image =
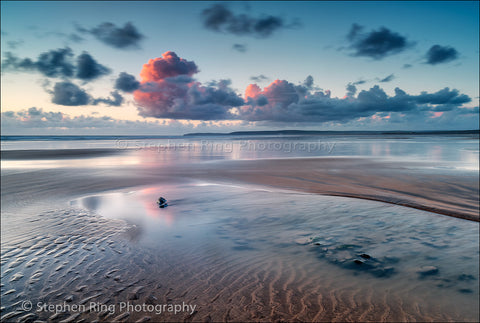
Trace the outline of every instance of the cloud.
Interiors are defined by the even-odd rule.
[[[415,95],[409,94],[397,87],[392,95],[388,95],[380,86],[376,85],[367,90],[358,91],[356,85],[365,83],[365,81],[359,81],[348,84],[344,98],[332,97],[330,91],[321,89],[314,84],[313,77],[308,76],[303,83],[296,85],[286,80],[276,80],[262,89],[255,83],[248,85],[242,99],[231,89],[229,80],[214,81],[203,85],[193,79],[193,75],[199,71],[195,62],[180,58],[173,52],[166,52],[161,57],[152,59],[142,67],[140,87],[133,94],[140,115],[146,117],[194,120],[236,120],[246,122],[261,122],[271,124],[285,123],[308,124],[330,123],[343,124],[369,118],[384,120],[415,116],[419,119],[439,118],[439,112],[448,112],[452,114],[458,114],[460,110],[467,111],[463,104],[471,102],[471,98],[455,89],[445,88],[434,93],[425,92]],[[385,82],[393,79],[393,74],[381,80]],[[253,77],[262,81],[266,77]]]
[[[233,118],[228,109],[244,104],[243,100],[229,87],[231,81],[225,80],[211,83],[205,86],[191,78],[199,69],[193,61],[188,61],[179,57],[172,51],[164,53],[161,57],[150,59],[148,63],[144,65],[140,74],[141,78],[140,88],[134,92],[134,97],[140,116],[149,117],[179,119],[208,120],[220,120]]]
[[[121,106],[121,103],[122,105],[124,99],[123,98],[117,91],[112,91],[114,92],[111,92],[112,99],[108,98],[98,98],[93,100],[92,103],[94,105],[101,103],[105,104],[109,106]]]
[[[77,64],[76,77],[80,79],[85,81],[89,81],[97,78],[101,76],[109,74],[111,71],[106,67],[98,63],[94,60],[92,56],[85,52],[77,57]]]
[[[37,71],[48,77],[72,77],[74,74],[75,67],[71,61],[73,54],[72,50],[69,47],[61,49],[53,50],[40,54],[36,62],[29,58],[20,59],[8,51],[5,55],[6,59],[2,60],[2,68],[16,70]]]
[[[251,79],[252,81],[260,83],[260,82],[269,81],[270,79],[264,75],[262,73],[261,75],[255,76],[250,77],[250,81]]]
[[[64,81],[66,82],[59,82],[55,84],[52,94],[52,102],[59,105],[70,106],[76,106],[87,105],[90,101],[90,97],[84,90],[80,88],[76,85],[72,83]]]
[[[86,91],[75,84],[67,81],[62,82],[57,82],[54,86],[52,91],[49,91],[52,96],[52,103],[65,106],[82,106],[91,104],[92,105],[97,105],[101,103],[105,104],[109,106],[120,106],[123,102],[123,97],[116,91],[111,92],[112,98],[94,98],[86,92]]]
[[[41,53],[36,61],[29,58],[20,59],[8,51],[5,55],[5,58],[2,62],[2,68],[15,71],[36,71],[47,77],[69,78],[74,77],[86,81],[91,81],[105,75],[110,73],[110,69],[96,62],[94,58],[89,53],[85,52],[78,56],[75,65],[73,62],[74,55],[72,50],[68,47]]]
[[[238,130],[257,130],[260,128],[253,124],[244,124],[234,121],[224,121],[220,122],[212,121],[193,122],[189,121],[165,120],[145,120],[139,121],[121,120],[106,116],[99,116],[99,112],[93,112],[89,115],[71,116],[62,112],[52,112],[39,108],[33,107],[33,108],[16,111],[3,111],[0,118],[2,131],[2,135],[38,135],[38,133],[53,135],[90,135],[94,134],[111,135],[116,135],[120,134],[127,135],[164,135],[181,134],[193,132],[209,132],[213,131],[224,132],[228,132]]]
[[[115,88],[124,92],[132,92],[139,88],[140,84],[141,83],[137,81],[134,76],[124,72],[121,72],[115,82]]]
[[[384,78],[379,80],[379,82],[383,83],[392,81],[395,77],[394,74],[392,74],[388,75],[388,76]]]
[[[354,85],[359,85],[364,84],[368,81],[365,80],[360,80],[358,81],[350,83]]]
[[[242,53],[245,53],[247,50],[247,46],[243,44],[234,44],[232,47],[233,49]]]
[[[123,27],[118,27],[114,24],[110,22],[105,22],[92,29],[87,29],[77,26],[77,30],[82,33],[88,33],[93,35],[100,41],[109,46],[119,49],[139,48],[139,43],[144,37],[131,22],[127,22]]]
[[[203,10],[202,15],[204,27],[213,31],[233,34],[240,36],[246,35],[264,38],[271,36],[278,30],[285,28],[291,28],[299,25],[298,21],[288,24],[281,17],[270,15],[264,15],[261,17],[254,17],[244,14],[235,14],[223,4],[219,4],[217,3]]]
[[[454,60],[458,58],[458,51],[452,47],[448,46],[433,45],[428,51],[425,56],[427,65],[428,64],[435,65],[441,63],[446,63]]]
[[[405,37],[382,26],[379,30],[373,30],[369,32],[363,32],[364,27],[357,24],[353,24],[350,31],[347,35],[347,39],[350,43],[350,47],[353,51],[352,56],[362,56],[369,57],[376,60],[379,60],[391,55],[399,53],[412,46],[414,44],[410,42]]]
[[[308,75],[303,84],[307,89],[311,89],[314,83],[314,80],[312,76],[310,75]]]
[[[350,83],[347,87],[347,94],[342,98],[331,97],[330,91],[310,91],[302,85],[296,85],[284,80],[276,80],[262,90],[255,84],[250,84],[245,94],[245,100],[247,104],[239,108],[238,118],[242,120],[288,123],[322,123],[329,122],[344,123],[374,116],[380,114],[387,117],[391,114],[400,113],[407,115],[416,115],[427,119],[436,112],[443,111],[467,111],[462,105],[472,101],[469,97],[455,89],[445,88],[437,92],[432,93],[422,92],[418,95],[410,95],[399,88],[395,88],[395,95],[391,96],[387,95],[383,89],[376,85],[368,90],[363,90],[358,93],[354,84]],[[257,101],[260,97],[264,97],[268,100],[267,104],[258,104]]]
[[[115,134],[118,134],[121,128],[123,133],[130,131],[133,129],[137,131],[151,131],[159,128],[159,122],[145,122],[135,121],[117,120],[107,116],[97,117],[83,115],[72,117],[67,114],[60,112],[51,112],[45,111],[41,108],[32,107],[27,110],[16,111],[6,111],[1,114],[1,120],[2,132],[23,134],[29,131],[36,133],[34,129],[43,129],[42,133],[47,131],[56,132],[66,132],[70,134],[73,129],[82,129],[91,135],[92,127],[101,130],[102,132],[110,130]]]
[[[182,58],[178,57],[176,53],[171,51],[167,51],[160,57],[154,59],[150,59],[148,63],[144,65],[140,75],[142,79],[142,83],[147,82],[153,82],[160,81],[166,78],[179,76],[180,75],[192,76],[194,74],[198,72],[198,68],[196,64],[192,61],[188,61]]]
[[[349,83],[346,88],[347,91],[346,96],[346,97],[351,98],[353,98],[357,92],[357,89],[355,85],[351,83]]]

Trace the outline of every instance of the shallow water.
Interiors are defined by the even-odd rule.
[[[209,254],[214,250],[214,258],[207,257],[206,263],[236,263],[239,259],[245,263],[252,261],[288,263],[293,277],[302,272],[314,268],[310,281],[328,282],[333,290],[360,293],[371,291],[376,296],[369,300],[382,309],[386,296],[400,303],[396,318],[403,317],[474,320],[478,317],[479,227],[477,223],[382,203],[279,191],[270,191],[251,186],[238,187],[208,183],[197,183],[177,186],[144,187],[128,192],[122,191],[101,195],[88,196],[73,202],[78,206],[84,207],[107,218],[123,219],[136,226],[130,237],[137,245],[151,249],[156,253],[172,253],[188,264],[194,255]],[[155,202],[159,196],[165,196],[169,202],[169,207],[160,210]],[[322,293],[320,286],[313,286],[309,293]]]
[[[437,172],[460,172],[479,173],[479,142],[478,135],[437,135],[433,136],[421,135],[369,135],[357,136],[333,135],[315,136],[304,135],[300,136],[235,136],[213,137],[181,137],[146,139],[118,139],[113,138],[98,140],[57,140],[43,141],[21,140],[1,141],[1,151],[16,150],[41,149],[110,149],[122,153],[112,156],[98,157],[94,159],[46,160],[2,161],[2,168],[47,168],[70,167],[107,167],[156,163],[160,165],[174,165],[178,163],[196,163],[206,161],[250,159],[316,157],[362,157],[406,163],[415,162],[417,166],[427,171],[433,169]]]

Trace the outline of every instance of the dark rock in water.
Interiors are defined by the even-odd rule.
[[[437,267],[433,266],[424,266],[417,270],[417,273],[421,275],[420,276],[424,277],[425,276],[429,276],[438,274],[439,270]]]
[[[167,201],[165,198],[161,197],[157,200],[157,203],[159,207],[159,208],[163,208],[167,206],[168,206]]]
[[[326,249],[322,239],[316,239],[322,241],[320,249],[317,247],[311,248],[311,251],[316,253],[318,257],[327,261],[332,264],[348,270],[353,270],[357,273],[361,272],[366,273],[378,278],[387,278],[397,273],[391,265],[400,261],[398,260],[400,259],[389,256],[385,256],[378,258],[373,257],[363,252],[364,248],[362,245],[350,244],[345,244],[332,242]]]
[[[458,276],[458,280],[461,281],[466,281],[475,280],[475,277],[472,275],[462,274]]]

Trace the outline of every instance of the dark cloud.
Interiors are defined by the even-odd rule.
[[[124,72],[121,72],[115,82],[115,88],[124,92],[132,92],[139,88],[140,84],[141,83],[137,81],[134,76]]]
[[[2,60],[2,68],[16,70],[29,70],[33,71],[35,70],[48,77],[73,77],[75,68],[71,61],[73,54],[72,50],[69,47],[61,49],[53,50],[40,54],[36,62],[29,58],[21,59],[8,52],[5,55],[6,59]]]
[[[284,27],[284,23],[282,19],[278,17],[272,16],[271,15],[257,20],[253,26],[253,30],[259,35],[263,37],[267,37],[269,36],[277,29]]]
[[[360,81],[352,82],[351,84],[355,85],[359,85],[364,84],[368,81],[362,80],[358,80]]]
[[[445,88],[435,93],[428,93],[424,91],[419,95],[415,97],[416,102],[420,104],[427,104],[444,105],[457,106],[466,103],[471,102],[471,98],[464,94],[460,94],[458,90],[455,89],[451,90],[449,88]]]
[[[242,53],[245,53],[247,50],[247,46],[243,44],[234,44],[232,47],[233,49]]]
[[[331,97],[330,91],[309,91],[303,86],[297,86],[287,81],[277,80],[262,90],[254,84],[249,85],[246,92],[247,104],[239,108],[238,119],[250,121],[280,122],[285,123],[297,122],[312,123],[336,122],[344,123],[367,118],[388,118],[395,113],[409,116],[416,115],[425,118],[436,117],[435,113],[443,111],[454,111],[457,115],[460,110],[467,111],[462,105],[472,101],[467,95],[459,93],[456,89],[451,90],[448,88],[432,93],[423,92],[418,95],[410,95],[398,88],[395,89],[395,95],[391,96],[387,95],[383,89],[376,85],[368,90],[362,90],[357,95],[357,89],[353,83],[348,84],[346,96],[342,98]],[[262,105],[257,104],[257,98],[262,96],[268,99],[268,104]]]
[[[235,14],[223,4],[219,4],[217,3],[202,11],[202,15],[204,26],[208,29],[218,32],[230,33],[236,35],[250,35],[263,38],[269,37],[282,28],[292,28],[297,26],[301,23],[297,20],[288,25],[281,17],[270,15],[265,15],[259,18],[250,16],[246,14]]]
[[[305,80],[303,84],[307,89],[308,89],[312,88],[314,81],[312,76],[310,74]]]
[[[86,105],[90,102],[91,98],[85,91],[74,84],[69,82],[59,82],[55,84],[52,94],[52,102],[59,105],[70,106],[77,106]]]
[[[261,75],[255,76],[250,77],[250,81],[251,79],[252,81],[260,83],[265,81],[269,81],[270,79],[264,75],[262,73]]]
[[[380,80],[378,81],[383,83],[392,81],[395,77],[394,74],[391,74],[386,77],[382,79],[378,79]]]
[[[413,45],[412,43],[407,40],[405,36],[403,36],[384,27],[382,27],[378,30],[374,30],[368,33],[363,32],[364,28],[358,24],[353,24],[347,36],[347,39],[350,43],[350,48],[354,51],[352,55],[355,56],[362,56],[369,57],[376,60],[382,59],[387,56],[399,53]]]
[[[94,60],[92,56],[85,52],[77,57],[77,64],[76,77],[80,79],[85,81],[89,81],[110,73],[110,69],[98,63]]]
[[[458,51],[452,47],[448,46],[445,46],[435,45],[430,48],[426,54],[426,63],[428,64],[435,65],[441,63],[446,63],[454,60],[458,58]]]
[[[86,91],[75,84],[67,81],[62,82],[57,82],[54,86],[52,91],[49,91],[52,96],[52,103],[65,106],[74,106],[93,105],[97,105],[101,103],[110,106],[120,106],[124,100],[122,96],[116,91],[111,92],[111,98],[94,98],[86,92]]]
[[[112,98],[98,98],[93,100],[92,103],[94,105],[101,103],[105,104],[109,106],[119,106],[122,104],[124,99],[123,98],[117,91],[112,91],[111,94]]]
[[[190,77],[199,70],[194,62],[180,58],[173,52],[166,52],[160,57],[150,60],[143,68],[140,74],[142,80],[139,89],[134,92],[134,96],[140,115],[146,117],[204,120],[218,120],[229,119],[233,117],[229,112],[230,108],[242,105],[244,101],[230,88],[230,81],[224,80],[213,82],[204,86]]]
[[[77,25],[77,30],[82,33],[88,33],[93,35],[99,40],[105,44],[112,47],[119,49],[139,48],[139,43],[144,37],[131,22],[126,23],[123,27],[118,27],[114,24],[110,22],[105,22],[92,29],[86,29]]]
[[[43,111],[36,109],[38,108],[33,107],[28,109],[28,114],[31,116],[37,116],[41,115],[41,112]]]
[[[30,71],[37,71],[47,77],[53,77],[68,78],[75,77],[84,81],[90,81],[102,76],[110,73],[110,69],[96,62],[92,56],[85,52],[77,57],[76,65],[74,65],[73,60],[74,55],[71,49],[67,47],[41,53],[36,61],[29,58],[21,59],[9,52],[5,53],[5,58],[2,62],[2,68],[9,70]]]
[[[353,98],[357,92],[357,89],[355,85],[351,83],[349,83],[346,88],[347,91],[346,96],[346,97]]]

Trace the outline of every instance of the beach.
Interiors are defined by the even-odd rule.
[[[90,321],[476,321],[479,315],[478,170],[472,169],[479,152],[468,153],[479,138],[449,138],[448,145],[438,144],[446,154],[428,162],[417,156],[408,160],[386,155],[383,147],[378,156],[355,152],[347,155],[346,138],[329,139],[328,143],[336,142],[337,154],[325,140],[313,151],[272,150],[239,150],[243,143],[235,139],[208,139],[213,148],[204,151],[187,148],[206,143],[199,139],[181,140],[171,139],[160,141],[122,142],[111,140],[92,148],[88,142],[55,144],[47,149],[32,149],[30,143],[2,147],[2,321],[32,320],[75,321],[82,319]],[[255,138],[254,143],[318,142],[310,138]],[[464,144],[469,158],[457,160],[453,151]],[[404,138],[388,143],[374,139],[393,150],[405,143]],[[160,195],[168,199],[169,207],[160,210],[155,202]]]

